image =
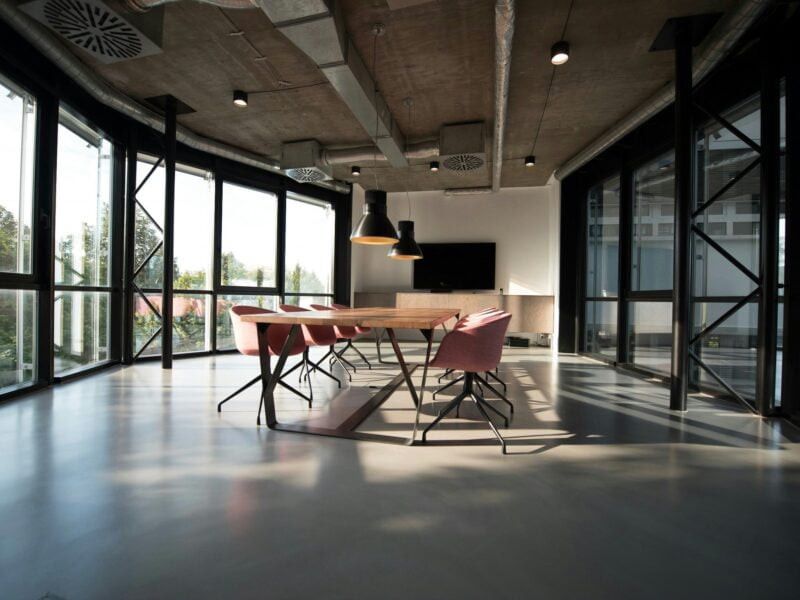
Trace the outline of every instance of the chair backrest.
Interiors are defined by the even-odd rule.
[[[333,327],[338,339],[351,339],[357,336],[357,329],[353,326],[338,325]],[[317,304],[310,304],[311,309],[321,311],[340,310],[333,307]]]
[[[504,337],[512,315],[506,312],[499,312],[494,314],[489,314],[481,318],[462,323],[458,328],[451,331],[443,338],[436,355],[431,364],[438,367],[451,368],[468,372],[481,372],[493,370],[499,363],[502,356]]]
[[[336,303],[331,303],[331,307],[336,310],[347,310],[351,308],[350,306]],[[357,326],[355,329],[357,333],[367,333],[371,331],[371,327],[364,327]]]
[[[244,355],[255,356],[259,354],[257,327],[255,323],[242,321],[241,316],[252,314],[261,314],[274,313],[275,311],[259,307],[246,305],[237,305],[230,308],[230,313],[235,343],[238,351]],[[272,324],[268,330],[268,346],[272,354],[279,354],[289,334],[290,325]],[[300,354],[305,348],[303,337],[298,337],[290,351],[290,355]]]
[[[328,346],[336,343],[337,337],[333,326],[323,325],[302,325],[307,345],[313,345]],[[307,312],[308,309],[292,305],[284,304],[280,304],[279,307],[282,312]]]

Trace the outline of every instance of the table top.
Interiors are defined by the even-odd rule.
[[[269,313],[245,315],[241,316],[242,321],[259,323],[280,324],[357,326],[362,327],[375,327],[399,329],[434,329],[460,313],[460,309],[456,308],[360,308],[350,309],[319,311],[309,311],[285,313]]]

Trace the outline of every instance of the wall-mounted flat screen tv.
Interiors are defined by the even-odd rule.
[[[427,243],[420,245],[424,259],[414,261],[414,278],[413,285],[415,289],[425,289],[437,291],[458,290],[495,290],[495,243]]]

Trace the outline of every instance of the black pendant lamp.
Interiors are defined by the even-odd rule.
[[[385,191],[379,190],[366,190],[365,195],[365,201],[364,212],[360,220],[350,236],[350,242],[371,245],[389,245],[398,242],[397,232],[387,216],[387,196]]]
[[[393,245],[388,254],[391,259],[398,260],[415,260],[422,259],[423,255],[419,246],[415,240],[414,231],[414,222],[409,220],[400,220],[398,224],[399,241]]]

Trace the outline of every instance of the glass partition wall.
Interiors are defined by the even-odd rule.
[[[164,232],[165,170],[161,135],[93,104],[87,110],[84,97],[69,102],[40,87],[25,73],[22,85],[0,73],[0,171],[4,187],[0,199],[0,400],[112,364],[161,355],[164,251],[165,235],[173,242],[172,344],[175,357],[235,349],[228,310],[235,304],[251,304],[276,311],[281,302],[304,306],[314,303],[331,304],[337,291],[346,302],[346,287],[335,290],[336,232],[349,230],[351,197],[317,187],[298,184],[281,176],[179,147],[175,178],[174,230]]]
[[[696,388],[734,396],[754,405],[757,387],[759,310],[762,263],[762,178],[761,101],[758,93],[716,114],[707,114],[695,124],[694,195],[691,244],[692,268],[692,337],[689,350],[699,359],[690,363],[690,381]],[[612,176],[585,188],[585,269],[580,351],[609,362],[669,379],[672,348],[672,308],[674,223],[674,151],[670,150],[644,161],[630,163]],[[780,193],[777,228],[778,234],[778,332],[774,406],[780,406],[782,361],[786,226],[785,198],[786,100],[782,85],[780,99]]]
[[[34,162],[36,145],[37,105],[35,97],[23,88],[0,76],[0,177],[3,183],[3,192],[0,196],[0,391],[28,385],[37,379],[36,353],[38,294],[32,273],[33,225]]]

